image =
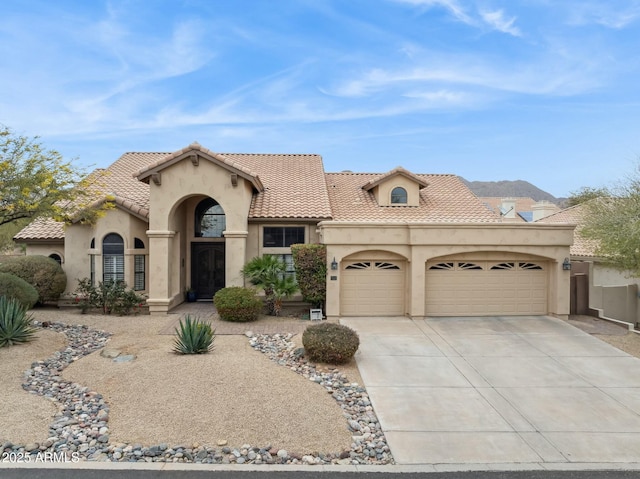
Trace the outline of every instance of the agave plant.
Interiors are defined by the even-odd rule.
[[[177,336],[174,341],[174,347],[173,351],[179,354],[203,354],[212,351],[214,347],[213,342],[215,338],[215,331],[211,328],[210,324],[202,322],[198,317],[193,318],[187,314],[184,319],[179,321],[179,327],[174,328]]]
[[[25,307],[19,301],[14,298],[8,298],[3,295],[0,299],[0,347],[10,346],[15,344],[24,343],[32,340],[35,333],[35,329],[31,327],[32,315],[27,315]]]

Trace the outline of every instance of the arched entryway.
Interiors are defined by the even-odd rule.
[[[223,234],[226,228],[226,217],[222,206],[212,198],[204,198],[197,204],[194,211],[193,232],[193,238],[191,242],[191,288],[195,293],[198,300],[211,300],[216,292],[225,287],[225,239]]]

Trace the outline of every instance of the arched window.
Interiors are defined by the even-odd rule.
[[[406,204],[407,202],[407,192],[404,188],[400,187],[396,187],[392,190],[391,195],[391,204]]]
[[[214,199],[208,198],[199,203],[195,212],[195,236],[199,237],[214,238],[221,238],[226,227],[226,220],[224,210]]]
[[[122,238],[119,234],[111,233],[104,237],[102,245],[103,263],[103,282],[114,281],[124,281],[124,243]]]
[[[55,253],[52,254],[48,257],[54,259],[57,263],[61,265],[62,261],[62,260],[61,256]]]

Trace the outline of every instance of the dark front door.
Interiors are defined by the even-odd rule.
[[[220,289],[225,287],[225,243],[192,243],[192,264],[191,273],[192,279],[191,286],[196,292],[198,300],[212,300],[214,294]]]

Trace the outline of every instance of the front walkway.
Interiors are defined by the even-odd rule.
[[[355,329],[360,335],[361,344],[356,356],[358,367],[396,462],[404,465],[452,464],[487,465],[510,464],[531,469],[564,467],[579,463],[630,464],[640,462],[640,360],[625,353],[556,318],[527,316],[519,317],[429,318],[422,320],[403,318],[345,318],[340,322]]]
[[[158,334],[173,335],[180,321],[188,314],[194,317],[199,317],[201,320],[209,322],[215,330],[216,334],[223,335],[235,335],[244,334],[249,331],[255,334],[273,334],[284,333],[301,334],[308,325],[313,324],[309,321],[287,316],[278,317],[262,316],[258,321],[252,322],[235,322],[221,321],[212,302],[195,302],[191,303],[185,302],[170,311],[168,316],[176,318],[162,329]]]

